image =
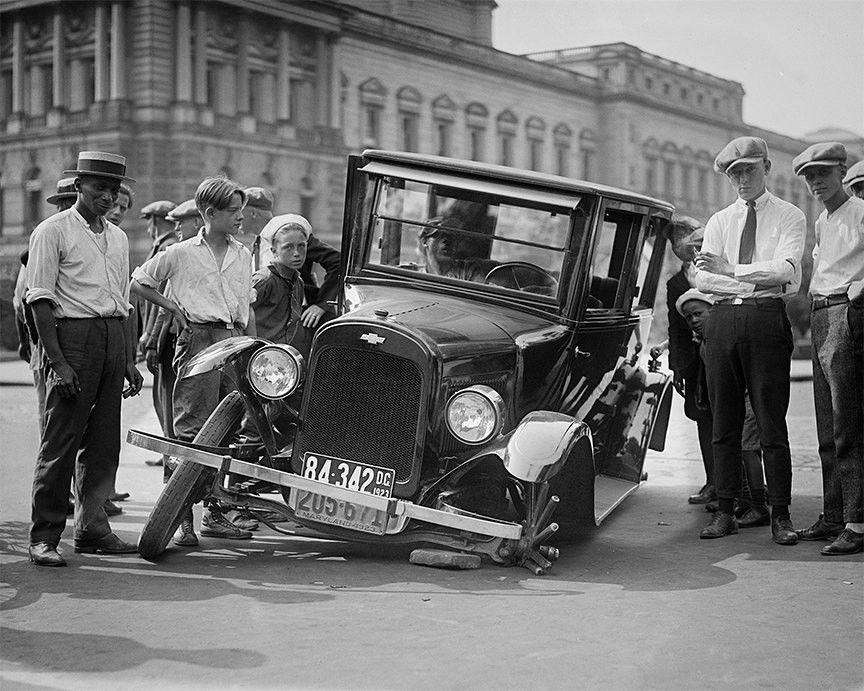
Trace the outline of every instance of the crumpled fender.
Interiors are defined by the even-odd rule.
[[[590,429],[587,424],[563,413],[548,411],[533,411],[525,416],[516,428],[494,442],[492,446],[483,451],[499,457],[508,473],[520,480],[532,482],[544,482],[556,475],[566,462],[576,444],[585,436],[593,444]]]
[[[180,378],[186,378],[214,370],[219,368],[235,356],[247,350],[260,347],[271,343],[264,339],[245,336],[234,336],[218,342],[206,348],[197,354],[187,363],[183,366],[179,374]]]

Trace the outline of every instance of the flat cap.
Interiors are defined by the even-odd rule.
[[[725,174],[730,169],[736,165],[761,161],[768,159],[768,148],[765,140],[757,137],[746,136],[737,138],[729,142],[719,153],[715,159],[714,166],[716,172]]]
[[[849,187],[858,183],[864,182],[864,160],[863,160],[856,163],[849,168],[843,180],[843,184]]]
[[[177,222],[185,220],[189,218],[193,218],[200,215],[194,199],[189,199],[179,204],[166,215],[166,220]]]
[[[839,142],[825,142],[811,145],[793,159],[793,170],[796,175],[801,175],[806,168],[814,166],[833,166],[845,164],[847,155],[845,146]]]
[[[683,311],[683,305],[687,302],[693,300],[698,300],[706,303],[709,305],[713,305],[715,301],[714,296],[710,294],[703,293],[696,289],[689,289],[677,299],[675,305],[676,309],[681,316],[684,316]]]
[[[257,208],[268,211],[272,211],[274,204],[274,195],[268,190],[261,187],[248,187],[244,191],[246,202],[245,206]]]
[[[56,193],[47,197],[46,202],[55,206],[60,201],[64,199],[77,199],[77,191],[75,188],[75,177],[68,177],[58,180],[56,187]]]
[[[140,217],[143,218],[154,216],[163,218],[177,206],[174,202],[167,200],[160,200],[149,203],[141,209]]]

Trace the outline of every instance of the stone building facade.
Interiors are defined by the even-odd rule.
[[[346,154],[373,147],[432,153],[529,168],[638,190],[673,201],[682,212],[703,219],[733,198],[731,187],[711,169],[714,155],[731,137],[753,133],[768,140],[774,163],[774,190],[814,216],[815,210],[798,178],[791,174],[791,160],[808,142],[746,125],[742,118],[742,86],[622,43],[519,56],[491,48],[493,0],[304,0],[114,0],[86,1],[4,0],[0,12],[0,286],[5,308],[10,277],[31,229],[54,209],[45,202],[62,170],[73,166],[78,149],[102,149],[127,155],[129,172],[135,179],[135,206],[124,225],[132,240],[133,264],[147,253],[144,225],[135,210],[153,199],[189,199],[201,178],[221,171],[246,185],[261,185],[274,190],[278,212],[298,211],[308,217],[322,238],[339,242]]]

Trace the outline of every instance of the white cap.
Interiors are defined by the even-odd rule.
[[[284,227],[292,225],[300,226],[303,230],[307,239],[312,233],[312,226],[306,218],[298,214],[283,214],[271,218],[265,225],[260,232],[260,237],[262,241],[272,243],[273,238],[278,230]]]

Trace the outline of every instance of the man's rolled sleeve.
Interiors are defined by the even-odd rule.
[[[173,253],[167,251],[160,252],[146,261],[132,272],[132,278],[142,285],[158,291],[163,281],[170,278],[172,273],[173,265],[172,259]]]

